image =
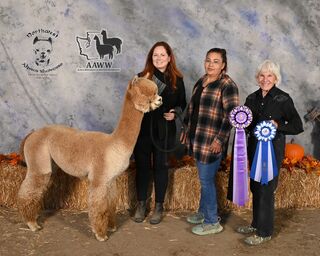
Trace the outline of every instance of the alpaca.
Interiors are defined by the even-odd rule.
[[[109,44],[101,44],[99,39],[97,35],[96,37],[95,35],[94,40],[96,40],[96,48],[99,54],[101,60],[102,59],[103,59],[105,55],[109,55],[108,56],[109,59],[113,59],[113,46]]]
[[[106,45],[108,44],[109,45],[115,46],[117,50],[116,54],[119,54],[121,51],[122,40],[118,38],[107,38],[107,32],[104,30],[102,30],[101,34],[103,37],[103,44]]]
[[[88,177],[89,183],[88,194],[89,221],[97,240],[102,241],[108,239],[107,232],[108,227],[115,231],[115,198],[116,194],[115,177],[121,174],[128,166],[139,132],[144,113],[155,109],[162,104],[162,99],[157,93],[158,89],[155,83],[145,77],[135,77],[129,83],[126,93],[120,121],[112,134],[90,131],[83,131],[61,125],[50,125],[30,133],[21,144],[25,161],[27,165],[27,174],[19,190],[17,203],[19,211],[29,228],[33,231],[41,229],[37,222],[38,213],[41,207],[41,200],[49,182],[51,174],[51,159],[64,171],[74,177]]]

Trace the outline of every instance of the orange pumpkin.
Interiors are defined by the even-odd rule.
[[[299,161],[303,158],[304,154],[304,149],[301,145],[293,143],[293,139],[291,142],[292,143],[287,143],[285,147],[285,157],[291,160],[295,160]]]

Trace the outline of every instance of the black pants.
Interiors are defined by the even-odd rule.
[[[253,197],[253,214],[252,227],[257,228],[257,235],[263,237],[271,236],[273,234],[274,226],[274,203],[275,199],[274,192],[277,186],[278,180],[278,176],[271,181],[269,181],[267,185],[262,185],[261,183],[257,182],[250,178],[250,189],[252,193]]]
[[[150,137],[144,136],[146,137],[139,137],[134,150],[134,154],[136,165],[136,181],[137,197],[138,201],[145,201],[147,198],[148,189],[151,175],[153,170],[153,177],[155,188],[155,201],[163,204],[165,196],[168,183],[168,175],[167,154],[155,148],[151,141]],[[163,147],[164,142],[160,142],[159,140],[156,140],[157,145]]]

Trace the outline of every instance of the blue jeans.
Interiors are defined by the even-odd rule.
[[[201,187],[201,192],[200,203],[198,212],[203,214],[204,218],[204,224],[214,224],[218,222],[218,218],[217,209],[218,208],[215,181],[215,177],[220,165],[221,159],[221,155],[218,159],[213,162],[208,164],[204,164],[197,161],[197,165],[198,171]]]

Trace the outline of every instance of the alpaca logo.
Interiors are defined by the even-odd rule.
[[[30,56],[28,61],[26,61],[22,64],[26,70],[28,70],[29,75],[41,77],[47,76],[50,72],[52,76],[54,72],[64,64],[62,63],[58,64],[54,62],[54,40],[56,40],[60,32],[55,32],[50,30],[42,29],[38,29],[31,32],[27,33],[27,38],[31,39],[32,49],[29,54]]]
[[[99,32],[95,31],[91,32],[87,32],[87,37],[81,37],[77,36],[76,41],[78,45],[80,54],[82,56],[86,58],[86,62],[84,67],[79,67],[76,71],[83,71],[106,72],[119,72],[120,68],[113,67],[113,63],[115,56],[121,54],[122,50],[122,39],[115,37],[108,37],[106,29]]]

